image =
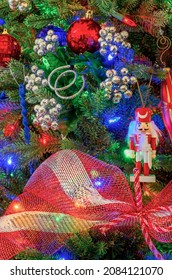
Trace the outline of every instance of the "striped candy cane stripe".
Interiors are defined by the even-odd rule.
[[[134,175],[134,182],[135,198],[137,210],[141,215],[140,216],[140,221],[142,232],[146,242],[149,247],[151,251],[157,259],[163,260],[164,259],[162,255],[160,253],[156,248],[151,239],[149,233],[146,219],[143,218],[142,213],[142,195],[139,178],[140,174],[140,172],[139,170],[135,168],[133,171]]]
[[[164,260],[163,256],[160,253],[156,248],[151,239],[149,234],[147,226],[146,226],[143,218],[140,218],[140,222],[143,235],[145,239],[146,243],[150,249],[151,251],[158,260]]]
[[[167,227],[163,227],[157,226],[153,223],[145,223],[145,224],[149,229],[150,230],[151,229],[155,231],[160,234],[169,233],[170,230],[172,230],[172,227],[171,226],[166,228]]]
[[[159,215],[158,214],[161,216],[161,215],[164,216],[171,215],[172,213],[172,207],[168,206],[161,206],[163,207],[160,206],[155,209],[153,209],[149,210],[149,213],[155,213],[155,215]]]
[[[135,196],[135,200],[138,213],[139,212],[143,211],[142,210],[142,194],[140,184],[139,178],[140,176],[140,172],[136,167],[133,171],[134,175],[134,186]]]

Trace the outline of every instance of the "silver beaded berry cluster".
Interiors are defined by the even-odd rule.
[[[119,33],[116,32],[116,28],[113,26],[109,26],[103,27],[102,28],[99,32],[100,36],[100,37],[98,40],[100,44],[100,48],[99,51],[102,56],[107,56],[108,60],[110,60],[114,58],[115,56],[120,55],[120,51],[121,49],[121,53],[124,48],[130,49],[131,47],[131,45],[128,41],[127,43],[127,39],[129,35],[127,31],[122,31]]]
[[[58,36],[54,33],[54,31],[50,29],[50,30],[47,31],[47,34],[45,38],[46,39],[38,38],[35,40],[35,44],[33,48],[33,49],[39,56],[43,56],[45,54],[50,51],[55,51],[56,46],[60,45],[59,44],[58,40]]]
[[[25,76],[26,88],[26,90],[31,91],[33,91],[35,94],[38,90],[40,85],[41,86],[44,86],[45,88],[48,84],[48,82],[46,78],[45,79],[44,71],[41,69],[37,69],[39,68],[35,65],[31,67],[32,74],[29,76],[30,75]]]
[[[9,6],[12,10],[17,10],[17,9],[21,12],[26,12],[30,10],[31,6],[31,1],[29,0],[8,0]]]
[[[34,110],[36,112],[36,116],[33,121],[33,124],[36,125],[40,125],[43,131],[46,131],[50,129],[54,130],[54,131],[58,129],[59,124],[58,121],[58,117],[60,114],[62,109],[62,105],[61,104],[57,104],[56,100],[53,98],[49,99],[51,100],[45,99],[43,99],[40,104],[41,105],[35,105]]]
[[[118,75],[117,71],[113,69],[111,70],[107,70],[106,73],[107,79],[100,84],[100,88],[105,90],[105,96],[112,100],[115,103],[119,103],[123,95],[126,98],[131,98],[133,93],[132,92],[130,89],[131,85],[135,84],[137,81],[135,77],[133,76],[129,76],[128,73],[128,69],[126,68],[122,68],[120,71],[120,75]]]

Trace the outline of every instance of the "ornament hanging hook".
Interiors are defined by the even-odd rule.
[[[6,28],[4,28],[2,34],[9,34]]]
[[[93,11],[91,10],[87,10],[85,16],[86,19],[93,19]]]
[[[145,106],[145,104],[148,97],[148,92],[147,92],[145,100],[145,102],[143,101],[143,97],[140,87],[137,77],[136,80],[138,90],[140,97],[140,98],[142,105],[143,109]],[[148,86],[149,89],[151,87],[152,77],[154,75],[151,74]]]

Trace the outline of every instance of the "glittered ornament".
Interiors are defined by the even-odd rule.
[[[132,92],[131,90],[128,90],[124,92],[124,97],[128,99],[129,98],[131,98],[133,93]]]
[[[98,43],[99,36],[100,38],[99,32],[101,28],[99,24],[92,19],[87,18],[83,18],[81,19],[76,21],[72,23],[72,24],[68,30],[67,35],[67,41],[68,45],[74,53],[78,54],[83,53],[87,51],[92,53],[98,50],[100,46],[99,41]]]
[[[32,7],[31,2],[30,0],[8,0],[9,6],[12,10],[19,10],[21,12],[28,12],[31,8]]]
[[[112,100],[114,101],[112,102],[116,104],[120,102],[121,98],[114,97]]]
[[[131,45],[127,40],[129,35],[127,31],[122,31],[119,33],[117,32],[115,27],[110,24],[112,23],[104,23],[101,28],[99,32],[100,37],[98,40],[100,44],[100,48],[99,51],[100,53],[103,57],[103,65],[106,67],[113,67],[118,66],[122,64],[124,69],[125,63],[129,64],[133,61],[134,57],[134,51],[135,50],[131,49]]]
[[[15,38],[8,34],[6,30],[3,30],[5,31],[1,34],[0,35],[0,66],[5,67],[7,67],[9,62],[10,62],[11,58],[13,58],[17,60],[20,58],[21,50],[21,48],[18,42]]]
[[[49,99],[43,99],[40,103],[40,105],[35,105],[34,110],[36,114],[34,120],[33,119],[33,124],[37,126],[41,126],[42,130],[44,131],[48,131],[49,129],[54,130],[54,131],[58,129],[59,124],[58,121],[58,117],[60,114],[62,109],[62,105],[61,104],[57,104],[56,100],[53,98]]]
[[[40,86],[46,87],[48,84],[48,82],[46,78],[45,80],[44,71],[41,69],[37,69],[39,68],[35,65],[34,64],[31,68],[32,74],[25,76],[26,88],[26,90],[31,91],[35,92],[34,93],[38,92]]]
[[[58,36],[54,33],[53,29],[49,29],[46,34],[42,33],[46,36],[43,36],[43,38],[38,38],[35,40],[35,44],[33,48],[33,49],[39,56],[43,56],[44,55],[48,52],[55,52],[56,47],[59,46],[59,40]]]
[[[112,103],[119,103],[122,97],[123,96],[128,99],[132,97],[132,85],[136,83],[138,81],[137,80],[134,76],[130,76],[129,73],[128,69],[123,67],[120,71],[117,71],[113,69],[110,69],[106,71],[106,80],[100,83],[100,88],[104,90],[105,94],[105,98],[106,97],[114,102]]]

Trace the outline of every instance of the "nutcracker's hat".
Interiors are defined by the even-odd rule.
[[[150,108],[137,108],[135,111],[135,115],[136,121],[141,122],[150,122],[151,120],[151,118],[152,112]]]

